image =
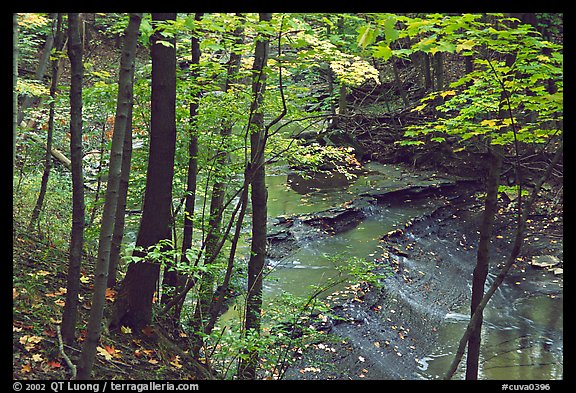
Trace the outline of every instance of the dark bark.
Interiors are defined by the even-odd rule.
[[[100,339],[103,314],[105,303],[105,295],[107,286],[111,244],[117,207],[124,139],[132,98],[132,79],[138,34],[142,15],[132,13],[130,17],[129,23],[125,31],[124,45],[121,57],[117,104],[110,158],[108,182],[100,232],[98,251],[98,258],[96,262],[94,277],[94,290],[89,321],[88,322],[86,339],[82,349],[78,372],[78,379],[90,379],[97,346]]]
[[[186,256],[187,250],[191,249],[194,226],[194,216],[198,168],[198,140],[196,123],[196,119],[201,91],[199,88],[194,97],[190,102],[189,107],[189,132],[188,155],[187,184],[185,200],[182,244],[181,251],[181,263],[190,263]],[[191,77],[194,81],[199,75],[197,67],[200,61],[201,52],[200,49],[200,41],[197,34],[193,34],[191,40],[191,58],[192,66]],[[164,284],[173,286],[178,288],[178,292],[183,291],[186,284],[184,278],[179,276],[178,272],[174,271],[172,272],[165,272]],[[179,320],[181,310],[184,302],[184,297],[174,309],[174,316],[175,320]],[[203,18],[203,13],[195,13],[195,20],[199,21]],[[172,298],[164,298],[162,303],[169,303]]]
[[[434,66],[433,66],[435,82],[434,86],[436,91],[440,91],[444,89],[445,80],[444,65],[444,56],[442,52],[437,52],[433,57],[433,62]]]
[[[471,308],[471,316],[475,312],[484,294],[484,288],[489,268],[489,260],[490,244],[493,224],[497,211],[497,205],[500,169],[501,165],[501,158],[498,152],[491,146],[487,158],[490,163],[488,177],[486,183],[486,191],[485,206],[482,220],[480,228],[480,236],[477,254],[477,263],[473,273]],[[481,331],[483,318],[481,312],[469,337],[466,374],[466,379],[477,380],[481,338]]]
[[[421,64],[422,70],[424,77],[424,86],[426,91],[429,91],[434,89],[434,85],[431,73],[430,61],[430,57],[428,53],[422,52],[422,58],[423,60]]]
[[[132,112],[133,100],[129,107],[129,112],[126,124],[126,128],[124,138],[121,169],[116,214],[111,246],[107,285],[110,289],[116,286],[117,272],[121,257],[121,249],[124,231],[127,197],[128,192],[130,171],[132,154]]]
[[[157,29],[151,38],[152,76],[150,153],[149,154],[144,202],[139,232],[136,241],[136,246],[145,251],[134,251],[134,256],[146,257],[146,249],[164,240],[170,240],[172,220],[171,212],[172,194],[172,183],[174,171],[174,159],[176,138],[175,109],[176,85],[176,52],[174,39],[163,37]],[[117,296],[110,328],[124,324],[138,330],[151,323],[153,299],[159,277],[160,265],[152,261],[145,261],[130,264]],[[176,13],[152,13],[152,19],[155,24],[176,19]],[[170,46],[158,43],[158,41],[170,42]]]
[[[392,61],[393,72],[396,86],[399,94],[400,95],[404,105],[404,108],[407,108],[409,106],[409,102],[399,74],[398,67],[395,61]]]
[[[246,308],[245,332],[252,332],[260,333],[262,298],[262,282],[266,251],[267,193],[265,179],[264,151],[265,145],[264,115],[261,106],[264,96],[266,77],[265,69],[267,63],[269,50],[269,40],[266,36],[256,41],[255,55],[253,69],[252,93],[254,97],[251,110],[252,115],[249,124],[251,151],[251,164],[249,171],[251,179],[252,231],[251,255],[248,265],[248,284]],[[247,360],[241,362],[238,372],[239,377],[243,379],[254,379],[256,375],[256,369],[258,361],[258,351],[249,351]],[[273,14],[267,13],[260,13],[260,21],[270,21]]]
[[[70,13],[68,19],[68,55],[70,59],[71,69],[70,96],[70,141],[72,184],[72,222],[69,264],[68,268],[65,305],[62,318],[62,336],[64,341],[69,344],[74,342],[75,329],[77,317],[80,272],[84,234],[85,207],[84,198],[84,189],[82,161],[82,95],[83,63],[82,42],[80,32],[80,22],[78,14]]]

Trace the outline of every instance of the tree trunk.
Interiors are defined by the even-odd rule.
[[[75,328],[77,316],[80,272],[84,235],[84,226],[85,214],[83,174],[82,160],[83,156],[82,149],[82,104],[83,58],[80,30],[80,21],[77,13],[70,13],[68,19],[68,55],[70,59],[71,67],[70,98],[70,141],[72,184],[72,223],[69,264],[68,268],[66,300],[62,318],[62,335],[64,342],[70,344],[74,342]]]
[[[445,82],[444,81],[445,77],[444,72],[444,59],[443,61],[444,56],[442,52],[437,52],[433,57],[433,61],[434,77],[436,81],[435,84],[435,91],[439,91],[443,90]]]
[[[13,157],[13,169],[15,164],[16,147],[16,143],[18,120],[18,94],[17,90],[18,72],[18,13],[13,13],[13,77],[12,82],[13,80],[13,139],[12,143]]]
[[[39,193],[35,207],[34,207],[28,227],[28,232],[32,232],[34,226],[39,219],[43,204],[48,182],[51,166],[51,155],[54,123],[55,105],[55,98],[57,90],[58,80],[58,70],[59,60],[52,60],[52,70],[50,90],[50,97],[48,127],[46,141],[46,150],[43,174]],[[56,20],[53,24],[53,31],[55,28],[55,46],[57,50],[61,50],[61,46],[63,41],[62,32],[62,15],[59,13]]]
[[[123,146],[121,170],[119,187],[116,213],[110,253],[110,258],[109,265],[107,286],[112,289],[116,284],[118,266],[121,258],[121,249],[124,231],[127,197],[131,165],[132,149],[132,115],[133,99],[129,107],[129,112],[126,124]],[[131,78],[133,78],[133,68]]]
[[[489,147],[488,159],[490,163],[488,177],[486,181],[486,191],[485,206],[482,220],[480,228],[480,237],[477,254],[477,263],[473,273],[471,308],[471,316],[475,312],[484,294],[484,288],[489,268],[489,258],[490,244],[493,224],[497,210],[498,191],[501,162],[500,154],[496,151],[494,147]],[[476,380],[478,376],[478,369],[481,339],[481,331],[483,319],[481,313],[469,337],[466,374],[466,379]]]
[[[189,132],[188,155],[187,184],[185,200],[183,231],[181,251],[181,263],[188,263],[186,255],[187,251],[191,248],[192,244],[194,225],[194,216],[198,168],[198,131],[196,125],[196,121],[197,111],[202,90],[198,89],[195,94],[189,105]],[[201,54],[199,37],[193,33],[191,40],[191,79],[196,80],[199,74],[197,67],[200,61]],[[184,290],[186,284],[184,280],[177,271],[168,272],[164,272],[164,284],[173,286],[177,288],[179,292]],[[174,319],[179,320],[182,307],[184,302],[184,297],[180,303],[174,307]],[[195,13],[195,20],[199,21],[203,18],[203,13]],[[171,301],[172,297],[164,297],[162,302],[166,304]]]
[[[245,332],[260,333],[262,297],[262,274],[265,262],[266,248],[267,194],[265,179],[264,150],[265,146],[264,117],[261,106],[264,96],[266,77],[264,69],[267,63],[269,50],[269,38],[263,37],[256,40],[255,56],[254,60],[252,89],[254,98],[251,110],[252,115],[249,124],[251,151],[251,166],[249,172],[251,176],[252,233],[251,256],[248,265],[248,284],[246,308]],[[240,379],[255,379],[258,360],[258,352],[254,350],[249,352],[247,360],[241,362],[238,372]],[[260,13],[260,21],[270,21],[273,15],[269,13]]]
[[[213,186],[211,198],[209,223],[205,243],[205,264],[215,261],[217,252],[219,252],[218,245],[222,238],[222,232],[221,228],[224,209],[224,202],[226,190],[226,186],[229,180],[221,177],[218,173],[229,163],[230,157],[226,143],[224,141],[222,147],[217,151],[215,163],[215,171],[217,178]],[[210,273],[204,273],[193,323],[194,330],[208,334],[211,329],[207,329],[210,318],[210,311],[214,296],[214,279]],[[237,80],[241,57],[237,50],[232,50],[230,57],[224,89],[225,93],[229,92],[232,84]],[[241,23],[233,33],[234,46],[240,46],[243,41],[243,26]],[[219,134],[225,140],[229,138],[232,132],[232,124],[223,124]],[[195,347],[195,353],[200,349],[200,338]],[[241,13],[236,15],[243,20]]]
[[[118,85],[118,94],[113,136],[110,157],[108,182],[100,232],[98,251],[98,258],[96,262],[94,278],[94,290],[89,321],[87,327],[87,335],[82,350],[78,371],[78,379],[90,379],[96,352],[96,348],[99,344],[107,283],[111,244],[117,207],[124,139],[132,98],[132,72],[135,58],[138,35],[142,14],[130,14],[130,20],[125,32],[124,48],[122,52]]]
[[[163,37],[159,28],[151,37],[152,77],[151,86],[151,124],[150,147],[146,183],[146,189],[139,232],[136,241],[136,246],[145,250],[163,240],[171,240],[171,225],[172,183],[174,172],[174,159],[176,139],[176,117],[175,113],[176,93],[176,60],[175,39]],[[160,264],[150,261],[144,261],[130,264],[120,289],[115,303],[110,328],[119,327],[124,324],[138,330],[151,323],[153,299],[159,277]],[[176,19],[176,13],[152,13],[152,19],[155,24]],[[134,255],[146,258],[146,252],[135,251]],[[169,47],[157,41],[170,42]]]

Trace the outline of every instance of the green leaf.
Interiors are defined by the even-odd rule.
[[[373,53],[374,57],[383,59],[385,61],[389,59],[392,55],[392,51],[388,44],[386,43],[380,43],[375,49]]]
[[[383,27],[386,40],[389,42],[395,41],[399,36],[399,32],[395,29],[396,19],[395,17],[388,17],[384,22],[384,23]]]
[[[364,26],[360,27],[359,32],[358,45],[363,48],[373,43],[374,43],[376,36],[377,31],[369,24]]]

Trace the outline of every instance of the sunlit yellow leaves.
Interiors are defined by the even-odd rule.
[[[469,39],[470,40],[463,41],[456,45],[456,52],[459,53],[464,50],[472,50],[476,44],[477,43],[473,40]]]
[[[440,95],[443,99],[444,98],[448,96],[451,96],[456,95],[456,91],[454,90],[447,90],[449,91],[444,91],[440,93]]]
[[[41,27],[49,23],[49,19],[46,15],[38,13],[18,13],[18,25],[29,28],[30,27]]]

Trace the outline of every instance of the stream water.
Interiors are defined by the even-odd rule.
[[[483,328],[480,379],[561,379],[563,374],[562,358],[563,350],[563,311],[561,283],[548,273],[526,272],[521,284],[512,282],[500,289],[485,311],[485,324]],[[431,211],[442,202],[431,199],[421,202],[413,202],[397,207],[375,206],[368,211],[364,220],[352,229],[329,237],[302,243],[296,252],[283,259],[269,262],[275,267],[265,281],[264,295],[265,301],[287,292],[297,296],[308,296],[311,292],[311,286],[326,283],[329,278],[336,279],[341,273],[337,269],[338,265],[353,257],[368,258],[374,256],[381,237],[388,232],[404,225],[409,220]],[[324,176],[313,179],[304,179],[295,175],[288,175],[282,170],[268,175],[267,182],[269,197],[269,217],[288,216],[317,212],[340,205],[367,191],[415,185],[427,185],[440,180],[434,173],[420,172],[416,174],[391,165],[369,164],[365,173],[353,180],[348,180],[342,176]],[[466,305],[445,315],[445,322],[439,329],[439,340],[429,354],[418,359],[418,371],[412,378],[435,379],[443,375],[451,362],[460,337],[468,319],[468,309]],[[488,285],[493,278],[489,276]],[[461,377],[461,372],[454,377]]]

